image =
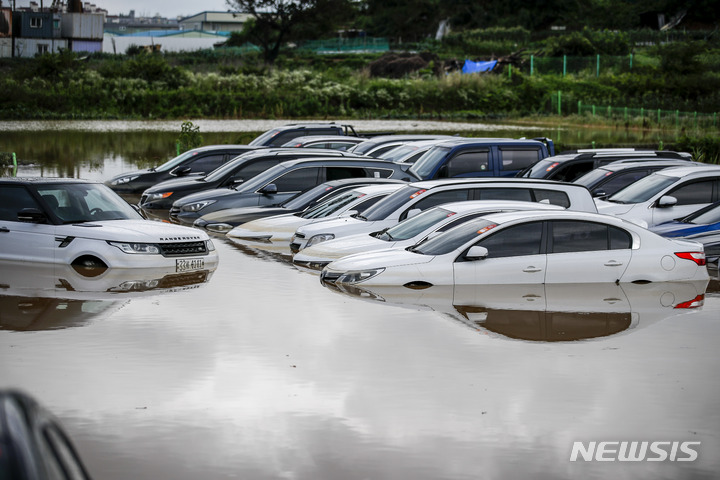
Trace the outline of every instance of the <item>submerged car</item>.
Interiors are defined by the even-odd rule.
[[[133,194],[138,195],[147,189],[161,182],[190,175],[202,175],[210,172],[239,155],[263,147],[243,145],[210,145],[189,150],[166,162],[159,166],[147,169],[122,173],[113,177],[105,183],[117,193],[125,195]]]
[[[175,272],[193,271],[216,267],[219,255],[208,235],[200,230],[146,220],[131,206],[105,185],[77,179],[55,178],[1,178],[0,183],[0,260],[53,263],[71,265],[81,268],[165,268]]]
[[[505,211],[528,210],[564,210],[561,206],[546,204],[535,202],[479,200],[449,203],[429,209],[396,225],[375,232],[348,236],[326,241],[299,251],[293,258],[293,264],[312,269],[320,269],[332,261],[349,255],[393,248],[404,248],[421,243],[460,224],[487,214]]]
[[[327,219],[353,215],[362,212],[390,194],[402,187],[401,183],[358,187],[352,190],[334,195],[326,201],[300,213],[280,215],[252,221],[236,227],[226,234],[230,237],[267,242],[284,242],[287,246],[298,227],[318,222]]]
[[[672,221],[662,223],[650,228],[654,232],[666,237],[685,237],[693,235],[716,232],[720,232],[720,200],[686,216]]]
[[[193,226],[218,234],[225,234],[237,226],[258,219],[279,215],[290,214],[300,212],[312,207],[341,192],[347,191],[360,186],[386,184],[392,183],[397,184],[406,184],[404,181],[392,179],[363,177],[364,178],[349,178],[328,181],[308,189],[279,204],[275,204],[256,207],[240,207],[216,211],[203,216],[194,221]]]
[[[450,135],[418,134],[395,134],[391,135],[380,135],[367,139],[363,142],[358,144],[350,149],[355,154],[366,155],[372,157],[379,157],[384,153],[401,145],[412,142],[427,140],[441,140],[455,138]]]
[[[327,265],[321,273],[321,280],[331,283],[373,285],[401,285],[411,288],[425,288],[436,285],[610,283],[681,281],[705,280],[709,278],[702,243],[665,238],[633,223],[601,214],[564,211],[523,211],[492,214],[462,224],[424,243],[403,250],[393,249],[347,256]]]
[[[720,200],[720,166],[709,166],[704,166],[668,168],[654,173],[635,182],[606,199],[595,199],[599,212],[642,223],[649,227],[688,215],[700,208]]]
[[[510,200],[547,203],[560,206],[572,210],[596,212],[596,207],[588,190],[582,186],[543,180],[496,178],[471,178],[467,179],[449,179],[411,183],[379,202],[361,215],[348,218],[334,219],[307,226],[299,227],[289,247],[295,254],[305,248],[328,240],[361,233],[369,233],[393,226],[406,218],[410,218],[429,208],[447,203],[470,200]]]
[[[321,123],[314,123],[306,123],[288,124],[273,128],[259,135],[248,144],[251,146],[256,146],[279,147],[292,140],[304,136],[329,135],[346,136],[350,135],[357,136],[353,126],[349,125],[337,124],[333,122]]]

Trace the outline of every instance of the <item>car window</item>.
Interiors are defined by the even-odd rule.
[[[566,192],[553,190],[539,189],[533,189],[534,201],[538,202],[545,201],[553,205],[561,206],[565,208],[569,208],[571,203],[569,198]]]
[[[709,224],[716,223],[720,222],[720,205],[716,205],[711,208],[705,208],[699,212],[695,212],[683,220],[690,223],[699,224]]]
[[[342,135],[340,128],[331,128],[325,127],[327,128],[314,128],[306,129],[305,135],[311,136],[314,135],[334,135],[332,134]]]
[[[301,191],[318,184],[318,179],[321,168],[319,167],[310,167],[308,168],[302,168],[294,170],[285,174],[271,182],[276,185],[278,192],[288,192]]]
[[[428,177],[447,155],[451,149],[447,147],[435,146],[430,149],[421,156],[413,165],[409,170],[413,174],[418,178],[424,179]]]
[[[281,159],[275,158],[261,160],[244,165],[234,172],[228,180],[233,181],[241,179],[247,180],[275,165],[280,163]]]
[[[342,179],[347,178],[360,178],[368,176],[363,168],[355,167],[325,167],[326,173],[326,177],[325,181],[329,181]]]
[[[533,201],[531,190],[526,188],[480,188],[475,190],[475,199],[480,200],[506,200],[529,201]]]
[[[500,150],[502,160],[500,169],[504,171],[507,170],[521,170],[540,160],[539,149],[533,149],[525,148],[521,149],[515,148],[505,148],[501,147]]]
[[[481,240],[477,245],[487,248],[488,252],[488,258],[494,258],[509,257],[529,255],[536,255],[541,253],[542,243],[543,221],[530,222],[508,227],[490,235]]]
[[[611,195],[623,188],[648,175],[648,170],[644,169],[638,171],[622,172],[609,177],[605,183],[600,183],[599,187],[604,191],[606,195]]]
[[[599,251],[613,249],[626,249],[631,247],[632,241],[630,234],[621,229],[603,224],[583,221],[565,220],[556,220],[551,223],[552,231],[551,253],[564,253],[588,251]]]
[[[355,142],[343,142],[337,141],[339,142],[335,142],[323,143],[324,147],[323,148],[345,151],[354,145],[355,145]],[[318,146],[320,145],[315,145]]]
[[[186,164],[185,166],[190,166],[193,173],[198,173],[203,172],[208,173],[222,165],[226,158],[226,153],[218,153],[204,156],[199,156]]]
[[[378,195],[367,199],[357,204],[354,208],[357,212],[363,212],[372,206],[380,200],[386,197],[387,193],[382,195]]]
[[[463,152],[450,159],[442,169],[438,173],[438,178],[443,178],[459,176],[464,174],[485,171],[489,170],[489,150],[481,151]]]
[[[659,173],[655,173],[637,181],[622,189],[607,199],[612,202],[626,204],[632,204],[645,202],[651,199],[655,195],[659,193],[677,181],[679,177],[670,176]]]
[[[18,221],[17,216],[19,211],[25,208],[32,208],[41,209],[39,204],[27,189],[22,186],[16,185],[0,185],[0,220],[11,221]]]
[[[594,166],[593,161],[580,161],[578,162],[570,162],[564,165],[562,165],[550,171],[546,178],[558,181],[572,182],[593,169]]]
[[[466,222],[488,214],[489,212],[486,211],[481,213],[475,213],[463,216],[452,221],[443,226],[436,231],[438,232],[444,232],[461,224]]]
[[[279,133],[273,138],[271,142],[268,146],[281,146],[286,143],[294,139],[308,134],[304,128],[300,130],[292,130],[284,132]]]
[[[425,211],[409,219],[403,221],[381,233],[376,234],[376,238],[386,241],[397,240],[399,241],[411,238],[420,233],[432,225],[440,222],[449,217],[456,215],[456,212],[441,208],[434,208]]]
[[[409,211],[417,209],[423,210],[443,204],[452,202],[468,200],[471,189],[454,189],[452,190],[442,191],[435,193],[431,193],[430,195],[423,198],[408,208],[401,214],[400,219],[401,220],[405,219]]]
[[[686,205],[712,203],[713,199],[713,187],[715,183],[714,179],[709,180],[689,182],[669,191],[667,195],[674,196],[677,200],[677,205]]]

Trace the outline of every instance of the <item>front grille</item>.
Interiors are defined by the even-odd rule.
[[[197,242],[166,243],[158,244],[161,250],[162,255],[167,257],[182,256],[203,255],[207,253],[206,243],[202,240]]]
[[[341,276],[341,272],[330,272],[326,270],[323,270],[321,274],[321,280],[322,282],[333,283]]]
[[[169,213],[174,214],[178,214],[181,210],[181,208],[180,207],[172,206],[169,211]]]
[[[171,288],[198,284],[206,282],[208,278],[208,271],[200,271],[198,272],[194,272],[179,274],[168,275],[159,280],[158,288]]]

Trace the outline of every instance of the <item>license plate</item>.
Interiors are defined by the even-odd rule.
[[[176,259],[176,272],[184,272],[202,269],[204,268],[204,259]]]

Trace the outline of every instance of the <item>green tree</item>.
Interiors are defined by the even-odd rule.
[[[202,146],[203,142],[203,138],[199,132],[200,127],[195,125],[190,121],[184,121],[181,126],[181,133],[177,140],[179,154],[195,148]]]

